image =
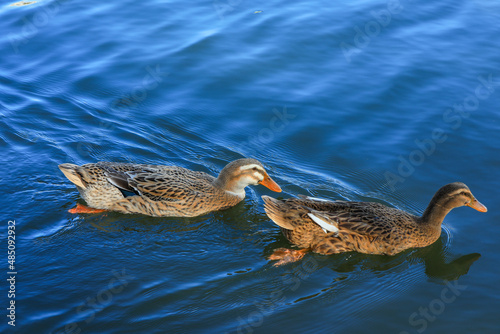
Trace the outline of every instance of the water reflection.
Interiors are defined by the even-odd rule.
[[[461,276],[467,274],[473,263],[480,258],[481,254],[475,253],[459,256],[450,254],[446,244],[447,235],[443,234],[435,243],[427,247],[419,249],[410,249],[393,256],[371,255],[352,252],[327,256],[314,253],[310,253],[303,259],[295,263],[291,264],[292,267],[297,266],[307,267],[306,270],[315,271],[324,267],[328,267],[337,273],[349,273],[363,271],[369,271],[378,274],[384,274],[384,272],[389,272],[406,270],[417,264],[423,264],[425,273],[431,281],[440,282],[457,279]],[[276,248],[285,247],[291,247],[279,237],[275,242],[268,244],[262,255],[267,258]],[[270,261],[271,266],[275,261]],[[300,262],[305,260],[305,264]]]

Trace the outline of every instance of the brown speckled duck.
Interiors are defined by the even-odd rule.
[[[333,201],[303,196],[284,200],[279,200],[266,196],[262,196],[265,203],[265,210],[268,216],[279,226],[287,239],[302,250],[278,249],[268,258],[272,260],[281,260],[274,265],[279,265],[295,261],[303,257],[308,250],[325,255],[353,251],[370,254],[377,254],[394,255],[406,249],[424,247],[434,243],[439,237],[441,233],[441,224],[446,215],[454,208],[462,206],[469,206],[481,212],[486,212],[487,208],[475,199],[467,186],[463,183],[455,182],[447,185],[438,190],[425,211],[421,217],[378,203],[364,202]]]
[[[138,213],[153,216],[192,217],[234,206],[245,198],[245,186],[261,184],[276,192],[281,192],[280,188],[269,176],[260,162],[254,159],[240,159],[230,163],[224,167],[217,178],[203,172],[192,171],[181,167],[171,166],[105,162],[91,163],[80,166],[67,163],[58,166],[69,180],[74,183],[83,198],[91,208],[80,205],[69,211],[73,213],[93,213],[108,210],[126,213]]]

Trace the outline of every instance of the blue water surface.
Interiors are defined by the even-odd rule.
[[[193,2],[158,0],[150,1],[40,0],[20,7],[5,1],[0,8],[0,136],[1,156],[0,185],[2,287],[0,332],[9,333],[499,333],[500,217],[497,207],[499,201],[500,89],[500,3],[486,0],[461,1],[357,0],[347,2],[218,0]],[[483,214],[468,208],[456,208],[446,217],[441,238],[428,248],[407,251],[392,257],[352,253],[327,256],[309,254],[296,263],[276,268],[267,258],[278,247],[292,247],[264,212],[260,195],[287,197],[304,194],[333,199],[376,201],[420,215],[439,186],[456,181],[464,182],[489,211]],[[230,209],[195,218],[158,218],[114,213],[70,215],[67,210],[84,201],[58,168],[58,164],[110,161],[176,165],[216,175],[229,161],[250,156],[261,161],[284,191],[278,195],[263,187],[248,187],[245,201]],[[16,221],[15,298],[8,297],[8,221]],[[15,327],[8,324],[9,301],[15,300]]]

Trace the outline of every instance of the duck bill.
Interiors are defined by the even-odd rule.
[[[258,183],[268,188],[273,191],[277,192],[281,192],[282,191],[279,185],[267,175],[266,175],[264,179]]]
[[[466,206],[468,206],[478,211],[483,212],[487,212],[487,208],[481,203],[475,199],[474,199]]]

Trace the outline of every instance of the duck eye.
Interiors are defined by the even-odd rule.
[[[254,170],[252,171],[257,171],[257,168],[255,167],[251,168]]]

